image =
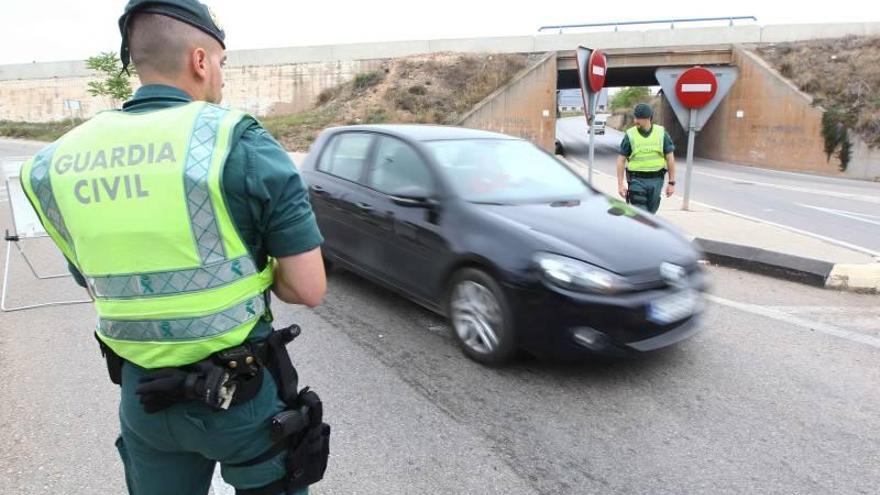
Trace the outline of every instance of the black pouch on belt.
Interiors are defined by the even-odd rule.
[[[105,360],[109,377],[112,383],[117,385],[121,385],[122,378],[121,374],[123,362],[123,359],[119,356],[111,349],[98,337],[97,332],[94,335],[100,347],[101,353]]]

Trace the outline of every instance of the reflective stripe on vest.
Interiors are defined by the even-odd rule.
[[[627,168],[632,171],[651,172],[660,170],[666,167],[666,160],[663,152],[665,135],[665,129],[659,125],[653,123],[651,133],[646,137],[642,136],[638,130],[638,126],[632,127],[626,131],[632,149],[632,153],[628,159],[628,163]]]
[[[43,221],[44,226],[52,238],[60,237],[66,245],[59,245],[63,253],[71,261],[75,261],[75,254],[68,247],[72,245],[71,238],[56,202],[49,176],[50,169],[54,152],[58,145],[57,141],[38,153],[32,160],[32,168],[28,174],[22,173],[20,178],[24,191],[28,190],[26,186],[29,180],[33,187],[32,192],[29,196],[33,202],[35,198],[37,204],[46,217]]]
[[[215,149],[218,131],[219,120],[228,111],[208,104],[200,114],[195,123],[189,145],[184,172],[185,193],[193,236],[196,241],[202,264],[225,260],[223,248],[207,184],[207,179]]]
[[[260,272],[237,232],[224,201],[221,180],[233,130],[244,114],[201,102],[144,113],[104,112],[77,128],[24,164],[22,184],[54,241],[86,279],[96,301],[99,337],[120,356],[144,368],[187,365],[221,349],[240,344],[267,310],[264,292],[272,284],[273,260]]]
[[[232,260],[226,260],[214,264],[187,270],[175,270],[164,272],[94,277],[87,279],[96,298],[118,298],[144,297],[183,293],[220,287],[233,282],[241,278],[256,274],[257,269],[250,255]]]
[[[218,313],[203,317],[177,319],[136,321],[103,319],[99,320],[99,329],[103,335],[113,339],[132,341],[166,341],[195,340],[209,338],[226,333],[239,326],[261,315],[265,310],[265,305],[263,296],[257,296]]]

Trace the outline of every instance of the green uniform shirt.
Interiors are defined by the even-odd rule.
[[[620,145],[619,154],[628,158],[632,155],[632,147],[628,136],[624,133],[624,137]],[[664,155],[674,152],[675,148],[674,144],[667,131],[664,134],[664,140],[663,151]],[[638,131],[643,137],[647,137],[650,133],[650,131],[643,131],[640,127]]]
[[[306,186],[286,151],[254,118],[246,118],[236,126],[232,140],[232,146],[223,172],[222,185],[229,212],[245,244],[261,270],[266,266],[268,256],[281,257],[304,253],[321,245],[323,241],[310,205]],[[191,102],[192,98],[180,89],[163,85],[148,85],[140,88],[123,107],[124,112],[141,113],[177,106]],[[272,330],[269,322],[261,319],[251,332],[251,338],[264,338]],[[85,281],[76,268],[70,264],[70,269],[78,283],[85,287]]]

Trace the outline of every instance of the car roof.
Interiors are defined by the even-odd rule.
[[[428,141],[474,139],[492,139],[519,140],[519,138],[488,131],[451,126],[408,124],[375,124],[373,125],[359,125],[335,127],[327,130],[332,132],[355,131],[367,131],[380,132],[417,141]]]

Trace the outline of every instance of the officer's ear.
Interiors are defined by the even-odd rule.
[[[209,79],[210,64],[208,52],[204,48],[198,47],[191,51],[189,64],[193,73],[198,79],[203,80]]]

